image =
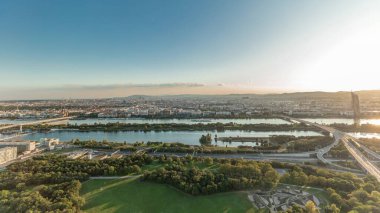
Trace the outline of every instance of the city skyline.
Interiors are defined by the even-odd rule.
[[[22,2],[5,1],[0,8],[0,72],[1,76],[0,99],[19,99],[88,97],[92,91],[91,97],[116,97],[134,95],[265,93],[303,91],[342,91],[379,89],[377,79],[380,64],[376,57],[380,52],[380,1],[316,1],[298,2],[282,1],[268,2],[243,0],[238,2],[224,1],[168,1],[164,2],[150,1],[137,2],[129,1],[110,1],[107,5],[99,1],[80,1],[48,2],[44,1]]]

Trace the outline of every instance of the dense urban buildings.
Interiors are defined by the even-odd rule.
[[[360,91],[352,94],[348,92],[328,93],[324,92],[302,93],[293,93],[266,95],[229,95],[207,96],[197,95],[175,96],[134,96],[122,98],[102,99],[62,100],[26,101],[4,101],[0,102],[0,117],[11,119],[41,119],[72,115],[87,118],[116,118],[139,117],[149,117],[166,118],[175,117],[179,118],[192,117],[233,117],[244,116],[249,117],[260,116],[270,116],[276,114],[284,114],[299,117],[361,117],[363,118],[380,116],[380,91]],[[361,98],[360,107],[358,98],[359,94]]]

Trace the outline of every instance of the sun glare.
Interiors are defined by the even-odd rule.
[[[348,90],[371,89],[377,88],[379,84],[378,80],[380,76],[380,62],[379,58],[380,54],[380,26],[377,22],[362,26],[351,26],[349,30],[341,33],[335,45],[328,47],[325,51],[321,51],[321,55],[314,60],[307,68],[299,72],[299,82],[304,89],[314,89],[323,88],[326,90]]]

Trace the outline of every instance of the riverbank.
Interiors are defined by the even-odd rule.
[[[129,143],[154,141],[169,142],[178,142],[190,145],[199,145],[199,140],[201,136],[210,133],[214,138],[215,134],[219,137],[234,137],[238,136],[243,137],[268,137],[272,135],[292,135],[297,137],[306,136],[322,136],[319,132],[309,131],[264,131],[260,132],[256,131],[237,131],[227,130],[222,132],[214,131],[158,131],[160,132],[152,131],[111,131],[107,132],[103,131],[87,131],[65,130],[61,130],[42,132],[37,132],[20,138],[20,139],[38,141],[42,138],[57,138],[61,141],[69,141],[77,139],[84,141],[92,140],[99,141],[107,140],[110,141],[124,143],[124,142]],[[256,143],[251,142],[239,143],[232,143],[216,141],[213,141],[211,145],[234,147],[242,145],[247,146],[256,146]]]
[[[107,132],[122,131],[215,131],[222,132],[228,130],[233,131],[237,130],[242,131],[315,131],[319,132],[320,130],[318,128],[300,123],[288,124],[248,124],[226,123],[208,123],[186,124],[172,123],[154,124],[144,123],[140,124],[134,123],[133,124],[127,123],[108,123],[106,124],[84,124],[78,125],[74,124],[60,125],[44,125],[26,126],[22,127],[26,130],[27,129],[34,131],[47,131],[53,129],[75,129],[79,131],[103,131]]]
[[[341,131],[346,132],[352,132],[357,133],[355,132],[362,133],[380,133],[380,127],[379,125],[367,124],[357,125],[351,124],[353,125],[343,124],[332,124],[330,126]]]
[[[243,154],[266,153],[287,153],[308,152],[328,145],[333,142],[333,138],[325,136],[304,137],[284,136],[274,136],[268,137],[268,141],[264,143],[265,142],[256,143],[255,146],[243,145],[235,147],[224,147],[212,145],[207,146],[197,145],[189,145],[181,143],[148,142],[137,142],[132,144],[104,141],[100,142],[89,140],[91,141],[82,141],[77,139],[69,142],[72,145],[79,147],[88,149],[109,150],[115,150],[135,152],[143,151],[149,153],[186,153],[191,154],[195,153],[202,154]],[[230,143],[236,143],[235,141]]]

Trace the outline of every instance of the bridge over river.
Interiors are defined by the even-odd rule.
[[[51,123],[60,121],[67,120],[74,118],[73,116],[69,117],[63,117],[55,118],[40,120],[29,122],[17,124],[15,124],[3,126],[0,127],[0,131],[8,129],[17,128],[24,126],[35,125],[40,124]]]

